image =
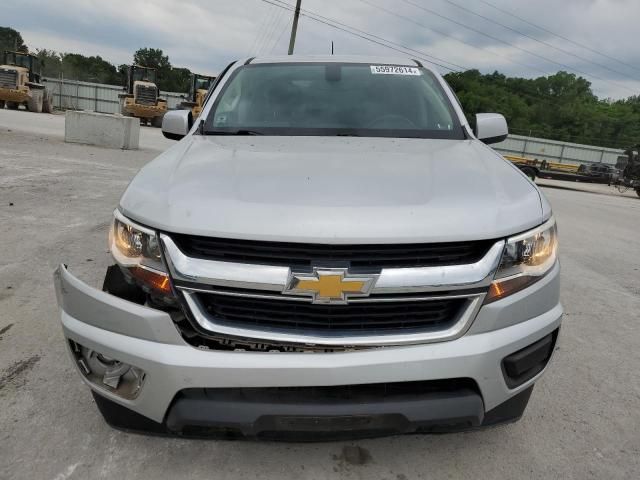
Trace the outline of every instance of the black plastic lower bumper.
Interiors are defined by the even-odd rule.
[[[532,391],[531,387],[485,414],[482,398],[475,388],[462,387],[440,391],[429,391],[420,395],[404,393],[364,398],[357,394],[337,395],[338,387],[320,387],[320,395],[315,388],[313,393],[300,389],[191,389],[180,392],[171,406],[163,423],[158,423],[94,393],[96,403],[108,423],[118,429],[154,434],[190,437],[240,439],[245,438],[298,441],[316,441],[372,437],[409,433],[435,433],[463,431],[517,420],[523,413]]]

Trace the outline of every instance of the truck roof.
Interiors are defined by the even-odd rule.
[[[281,55],[277,56],[269,56],[249,58],[245,61],[252,64],[257,63],[263,64],[268,63],[311,63],[315,62],[330,63],[356,63],[376,65],[383,64],[381,65],[419,66],[424,66],[421,62],[409,58],[397,57],[369,56],[345,55]]]

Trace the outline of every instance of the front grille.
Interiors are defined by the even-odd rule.
[[[326,305],[267,298],[263,299],[224,295],[213,293],[198,293],[197,297],[200,304],[214,322],[242,328],[283,331],[289,333],[309,334],[315,332],[327,335],[359,335],[376,334],[377,332],[394,334],[446,329],[457,321],[460,313],[468,300],[464,298],[456,298],[432,300],[415,300],[387,302],[360,302],[347,305]]]
[[[17,72],[14,70],[6,70],[2,69],[0,72],[0,87],[6,88],[10,88],[15,89],[17,85]]]
[[[356,268],[368,268],[373,269],[457,265],[474,263],[483,258],[495,241],[490,240],[443,243],[417,244],[338,245],[252,241],[182,235],[172,235],[172,239],[187,256],[211,260],[303,268],[318,265],[326,266],[331,264]]]
[[[157,88],[149,86],[141,85],[136,85],[136,102],[140,104],[149,105],[155,105],[157,102]]]

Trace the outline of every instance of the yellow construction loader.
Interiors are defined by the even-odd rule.
[[[39,59],[29,53],[5,51],[0,69],[0,109],[6,105],[9,109],[17,109],[23,103],[29,111],[51,113],[53,109],[53,98],[51,93],[41,82],[41,73]]]
[[[159,98],[159,90],[156,83],[156,70],[152,68],[137,65],[133,65],[128,68],[127,81],[125,88],[125,93],[119,94],[120,103],[120,107],[122,115],[140,118],[142,124],[146,124],[149,122],[155,127],[161,127],[164,115],[167,111],[167,101]]]
[[[198,117],[202,110],[207,94],[208,90],[215,80],[216,77],[207,76],[196,74],[191,74],[190,83],[189,99],[181,103],[179,108],[186,110],[191,109],[192,113],[194,119]]]

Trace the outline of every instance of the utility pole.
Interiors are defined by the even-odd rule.
[[[289,47],[288,52],[288,56],[293,54],[296,36],[299,16],[300,12],[301,0],[296,0],[296,4],[293,21],[290,39]]]

